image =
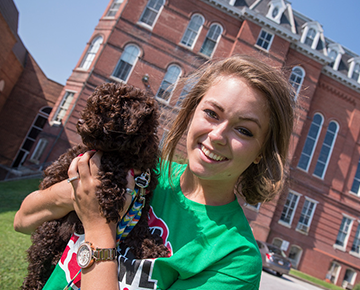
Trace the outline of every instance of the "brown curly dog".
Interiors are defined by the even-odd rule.
[[[146,200],[140,220],[124,241],[124,245],[131,248],[136,258],[153,258],[168,255],[168,250],[163,244],[161,238],[150,233],[147,221],[147,216],[151,194],[158,182],[155,170],[158,162],[158,138],[156,134],[159,114],[156,101],[141,90],[128,85],[108,83],[97,87],[90,97],[77,125],[77,129],[84,144],[73,147],[45,170],[44,177],[39,189],[45,189],[56,183],[68,178],[67,170],[72,160],[81,153],[94,149],[103,151],[99,176],[101,183],[96,192],[101,212],[108,221],[118,222],[121,218],[119,214],[123,208],[127,182],[126,177],[129,170],[133,168],[144,172],[149,168],[151,175],[151,180],[148,189],[150,193],[146,195]],[[22,289],[42,289],[60,258],[73,232],[83,233],[83,228],[74,210],[63,218],[47,222],[38,227],[32,235],[32,244],[28,250],[28,275],[23,282]]]

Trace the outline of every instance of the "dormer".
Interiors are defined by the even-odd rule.
[[[345,52],[341,45],[337,43],[332,43],[328,45],[328,55],[332,60],[332,62],[328,65],[331,67],[335,70],[339,70],[338,69],[342,56]]]
[[[350,64],[348,73],[348,77],[356,81],[357,82],[359,82],[360,70],[360,57],[358,56],[353,58],[352,58],[348,61]]]
[[[280,24],[281,18],[283,14],[286,9],[286,5],[283,0],[271,0],[269,4],[269,9],[267,14],[266,17],[279,24]]]
[[[321,26],[318,22],[314,21],[315,22],[308,22],[303,25],[302,28],[303,29],[302,34],[300,41],[300,42],[305,44],[309,46],[313,49],[316,50],[317,46],[319,42],[320,38],[324,38],[323,35],[323,30]]]

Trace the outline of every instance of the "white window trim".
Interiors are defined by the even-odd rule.
[[[110,6],[104,17],[105,18],[111,18],[109,19],[115,18],[116,15],[120,7],[117,9],[116,10],[112,8],[116,5],[114,4],[122,4],[123,2],[123,0],[114,0]],[[113,11],[116,13],[112,16],[107,15],[111,12],[109,11]]]
[[[311,28],[315,30],[316,32],[313,42],[311,46],[312,49],[316,50],[316,49],[322,33],[323,33],[323,30],[321,26],[318,22],[314,21],[315,22],[308,22],[306,23],[302,26],[303,30],[300,40],[301,43],[305,43],[306,38],[308,33]]]
[[[313,199],[306,196],[304,196],[305,198],[305,200],[307,200],[312,203],[314,203],[314,207],[310,217],[307,225],[304,226],[307,226],[307,230],[306,232],[302,231],[298,228],[300,223],[300,220],[298,223],[296,227],[296,231],[306,235],[308,235],[308,234],[310,230],[311,225],[316,209],[316,207],[319,202]],[[301,212],[300,215],[301,217]],[[305,206],[305,203],[304,204]],[[302,212],[302,209],[301,210]]]
[[[152,25],[151,26],[139,20],[143,18],[143,16],[147,8],[150,1],[151,0],[148,0],[148,1],[137,23],[137,24],[147,29],[152,31],[162,11],[165,3],[165,0],[162,0],[163,3],[158,12],[156,16]]]
[[[291,76],[296,68],[300,69],[302,71],[303,75],[300,83],[299,86],[296,91],[296,96],[298,95],[302,87],[303,82],[305,78],[306,73],[304,69],[303,68],[299,66],[295,66],[294,68],[293,66],[291,73],[289,77],[289,82],[291,77]]]
[[[123,51],[112,73],[110,77],[112,79],[120,83],[122,83],[126,84],[130,77],[134,69],[141,54],[141,50],[139,46],[133,43],[130,43],[125,46]],[[125,51],[128,46],[136,46],[139,50],[139,52],[136,58],[128,75],[126,79],[127,80],[123,80],[113,75],[119,64],[122,59],[122,55]]]
[[[315,150],[316,147],[319,139],[320,133],[321,135],[322,128],[324,121],[324,117],[321,113],[317,112],[313,115],[313,117],[312,122],[311,122],[308,133],[306,137],[304,145],[300,155],[301,158],[301,155],[304,149],[309,132],[315,116],[317,114],[321,116],[322,118],[322,120],[320,124],[319,123],[319,128],[314,145],[312,149],[312,151],[309,157],[309,162],[308,162],[306,170],[303,169],[297,166],[297,168],[305,172],[308,172],[310,165],[312,161]]]
[[[291,192],[293,194],[298,196],[298,198],[294,207],[293,213],[291,215],[289,223],[287,223],[281,220],[281,214],[278,222],[278,223],[286,227],[291,228],[293,220],[294,217],[298,206],[299,201],[302,195],[302,194],[299,193],[293,190],[289,189],[289,193]],[[288,195],[287,194],[286,201],[288,197]],[[284,207],[286,202],[285,200]]]
[[[210,26],[203,43],[202,45],[204,45],[205,42],[207,38],[209,32],[212,26],[216,25],[220,27],[221,31],[221,32],[217,40],[213,50],[210,56],[207,56],[207,55],[200,52],[203,55],[208,58],[211,58],[216,50],[219,43],[221,39],[223,33],[223,29],[222,25],[221,25],[218,23],[212,23]]]
[[[359,253],[355,252],[351,250],[350,249],[349,254],[352,254],[350,255],[354,256],[358,258],[360,258],[360,250]],[[357,220],[358,224],[358,227],[360,227],[360,220]],[[357,232],[357,229],[356,230]]]
[[[358,197],[360,196],[360,187],[359,185],[358,192],[353,192],[352,189],[353,184],[355,180],[357,171],[359,169],[360,171],[360,157],[359,160],[355,170],[355,174],[352,180],[353,180],[349,193],[354,195]]]
[[[261,203],[256,204],[258,205],[251,205],[247,203],[244,203],[244,206],[250,210],[257,212],[259,212],[261,204]]]
[[[71,109],[72,106],[70,105],[74,102],[77,92],[72,90],[66,90],[56,110],[56,111],[51,120],[49,123],[51,124],[49,125],[59,125],[61,124],[63,119],[60,121],[56,121],[55,118],[58,114],[61,108],[60,107],[60,106],[63,101],[65,97],[66,93],[73,93],[74,95],[72,100],[70,104],[68,110],[67,108],[65,115],[64,115],[65,117],[69,109]]]
[[[270,50],[274,37],[275,37],[274,34],[265,29],[261,29],[261,30],[256,41],[255,46],[256,47],[264,51],[268,52]],[[272,37],[270,41],[267,49],[266,49],[259,45],[257,43],[261,35],[261,34],[263,31],[267,33],[268,34],[272,35]]]
[[[35,148],[33,152],[29,161],[36,164],[39,164],[39,162],[44,151],[48,143],[48,140],[44,138],[41,138],[37,143]]]
[[[94,37],[89,46],[78,68],[79,70],[83,70],[85,71],[89,70],[89,69],[93,63],[94,59],[95,59],[97,54],[100,49],[100,48],[103,43],[103,38],[101,35],[97,35],[99,36]],[[87,61],[87,59],[94,44],[100,37],[101,39],[101,41],[98,48],[95,53],[91,53],[94,54],[94,58],[93,58],[88,66],[89,67],[83,67],[84,65]]]
[[[169,105],[171,99],[175,90],[179,80],[183,72],[180,66],[176,64],[172,63],[174,64],[170,64],[167,68],[166,71],[155,96],[156,100],[164,104]],[[158,94],[165,77],[170,67],[173,67],[171,66],[175,66],[179,68],[180,69],[180,73],[177,78],[176,81],[170,86],[173,86],[169,97],[168,100],[166,100],[160,97],[158,97]]]
[[[270,6],[267,14],[266,17],[272,20],[278,24],[280,24],[281,19],[283,14],[287,7],[283,0],[273,0],[269,3],[269,7]],[[279,9],[278,10],[278,12],[276,16],[274,18],[273,15],[272,15],[275,8]]]
[[[337,52],[337,56],[335,60],[332,68],[337,71],[342,58],[342,55],[346,53],[345,52],[341,45],[337,43],[332,43],[328,45],[328,56],[331,50],[332,50]]]
[[[343,216],[342,220],[344,217],[351,220],[351,222],[349,226],[349,231],[348,231],[346,236],[344,240],[344,246],[337,245],[336,243],[333,244],[333,248],[336,249],[340,250],[344,252],[346,251],[347,245],[350,235],[350,234],[352,230],[353,223],[355,219],[355,218],[352,217],[344,213],[341,215]],[[340,228],[340,226],[336,235],[336,239],[339,232]],[[341,222],[340,225],[341,227]]]
[[[196,13],[192,15],[188,24],[183,34],[179,44],[180,45],[185,48],[192,50],[194,47],[196,42],[197,42],[199,35],[200,35],[203,28],[203,26],[205,22],[205,17],[200,14]],[[195,38],[191,46],[188,46],[182,43],[183,37],[184,39],[185,34],[187,31],[192,19],[195,16],[200,16],[202,18],[203,22],[199,29]]]
[[[350,64],[348,72],[348,78],[352,79],[352,75],[354,71],[355,66],[356,64],[360,64],[360,55],[359,57],[355,57],[350,59],[348,62],[349,64],[350,62]],[[355,82],[359,82],[360,78],[360,74],[358,80],[354,80]]]
[[[327,168],[330,161],[333,150],[335,146],[336,141],[340,126],[339,127],[339,123],[334,120],[330,121],[327,129],[326,132],[327,134],[329,126],[331,122],[334,122],[337,126],[336,132],[334,133],[334,137],[332,141],[332,142],[325,166],[321,177],[316,175],[313,172],[313,176],[317,178],[319,178],[323,180],[327,171]],[[323,146],[322,144],[320,151],[321,153],[322,146]],[[324,140],[323,143],[325,140],[324,138]],[[315,166],[316,169],[316,164]],[[325,135],[326,137],[326,134]]]

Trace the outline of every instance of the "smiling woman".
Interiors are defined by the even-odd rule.
[[[182,103],[180,111],[164,142],[159,172],[158,185],[154,191],[148,216],[150,230],[158,232],[170,253],[169,257],[135,260],[132,249],[120,244],[117,262],[101,261],[81,272],[81,289],[204,289],[235,289],[252,290],[259,289],[262,266],[261,256],[249,224],[235,196],[236,192],[243,195],[247,203],[252,204],[269,200],[280,191],[284,181],[284,169],[293,123],[293,102],[289,84],[278,70],[254,58],[245,56],[233,56],[205,66],[194,76],[194,85]],[[74,195],[78,196],[76,206],[65,196],[71,196],[73,188],[55,187],[29,195],[18,212],[15,224],[24,219],[35,220],[43,218],[49,214],[48,208],[56,208],[58,214],[74,207],[79,217],[85,220],[84,224],[85,240],[100,248],[114,246],[116,225],[112,223],[107,224],[97,209],[96,189],[99,158],[90,158],[89,153],[73,160],[70,168],[76,168],[81,178],[77,180]],[[179,164],[173,161],[176,146],[185,132],[187,132],[186,148],[188,156],[188,164]],[[87,204],[91,204],[93,210],[86,212]],[[67,205],[57,209],[58,203]]]

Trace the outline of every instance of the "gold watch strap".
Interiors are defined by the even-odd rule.
[[[93,250],[93,256],[96,262],[101,261],[103,261],[116,260],[117,256],[117,253],[116,248],[95,248],[97,249]]]

